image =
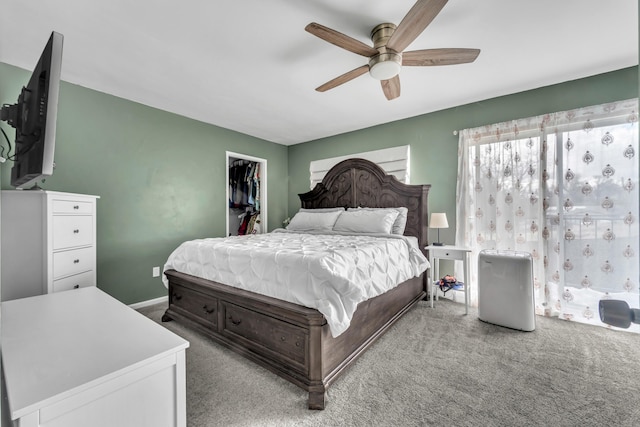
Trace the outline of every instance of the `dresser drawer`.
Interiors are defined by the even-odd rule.
[[[94,277],[95,275],[93,271],[89,271],[82,273],[56,280],[53,283],[53,292],[65,291],[75,289],[92,286],[96,286],[95,285]]]
[[[52,212],[55,214],[93,214],[93,203],[86,201],[62,200],[53,199],[52,202]]]
[[[95,249],[92,247],[66,251],[56,252],[53,255],[53,276],[54,280],[60,278],[88,271],[94,270],[95,260]]]
[[[283,358],[286,365],[294,364],[301,372],[305,372],[307,359],[308,336],[304,329],[272,317],[255,312],[225,301],[221,301],[221,309],[224,315],[224,323],[222,327],[222,334],[240,336],[246,339],[249,346],[258,353],[268,353],[270,357]]]
[[[172,308],[178,311],[184,311],[191,315],[190,318],[208,326],[213,326],[214,330],[217,326],[218,306],[218,300],[214,297],[177,285],[172,285],[169,297],[169,302]]]
[[[53,250],[71,247],[91,245],[94,243],[93,216],[63,216],[53,216]]]

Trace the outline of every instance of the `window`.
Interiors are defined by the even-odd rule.
[[[638,196],[638,101],[630,100],[492,125],[461,132],[458,188],[457,243],[472,247],[475,255],[482,249],[520,250],[530,252],[534,260],[534,280],[537,313],[601,325],[597,311],[599,300],[605,298],[623,299],[633,307],[639,307],[639,234],[638,221],[640,200]],[[477,275],[472,271],[472,284]]]

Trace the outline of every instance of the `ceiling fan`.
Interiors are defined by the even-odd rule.
[[[374,78],[381,81],[382,89],[387,99],[391,100],[400,96],[400,81],[398,75],[402,66],[431,66],[460,64],[473,62],[480,53],[479,49],[456,48],[428,49],[403,52],[405,48],[419,36],[438,14],[446,4],[448,0],[418,0],[403,19],[398,26],[391,23],[383,23],[375,26],[371,32],[372,47],[337,31],[314,22],[310,23],[305,27],[306,31],[326,41],[349,51],[369,58],[368,64],[361,66],[335,78],[315,89],[320,92],[327,91],[356,78],[368,72]]]

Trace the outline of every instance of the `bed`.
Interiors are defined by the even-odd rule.
[[[162,321],[176,320],[207,335],[217,342],[255,362],[307,391],[309,409],[325,409],[327,389],[367,348],[405,313],[426,296],[426,272],[408,279],[392,289],[358,304],[346,330],[334,337],[326,317],[316,309],[227,285],[222,283],[169,269],[164,269],[169,293],[169,304]],[[363,159],[348,159],[334,166],[313,190],[299,195],[302,208],[309,209],[338,207],[349,208],[369,207],[374,208],[407,207],[407,215],[404,236],[414,236],[421,251],[427,246],[427,219],[429,185],[407,185],[388,175],[378,165]]]

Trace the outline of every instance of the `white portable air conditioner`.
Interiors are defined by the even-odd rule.
[[[501,326],[524,331],[533,331],[535,327],[535,319],[533,285],[533,270],[531,253],[526,252],[487,250],[482,250],[478,258],[478,314],[480,320]]]

